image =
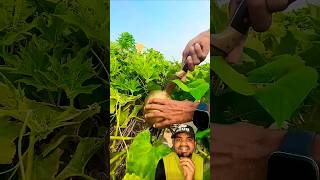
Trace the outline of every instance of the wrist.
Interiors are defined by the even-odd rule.
[[[207,104],[203,102],[199,103],[198,104],[195,111],[194,110],[193,118],[192,120],[194,125],[198,128],[198,130],[202,131],[208,128],[209,126],[210,119],[210,115],[208,109],[209,108]]]
[[[318,135],[317,134],[314,140],[312,155],[315,161],[317,162],[317,163],[319,167],[320,159],[320,136]]]

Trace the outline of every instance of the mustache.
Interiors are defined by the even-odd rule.
[[[188,146],[179,146],[178,149],[186,148],[190,149],[190,147]]]

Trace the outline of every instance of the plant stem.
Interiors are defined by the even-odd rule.
[[[121,107],[120,105],[119,109],[116,110],[116,120],[117,122],[115,130],[115,135],[116,137],[118,133],[118,129],[120,125],[120,119],[121,111]],[[113,141],[111,148],[114,148],[115,144],[116,141]],[[116,107],[118,103],[117,101],[116,105]]]
[[[110,140],[133,140],[134,138],[135,137],[130,137],[116,136],[110,136]]]
[[[110,76],[106,67],[102,61],[92,48],[91,47],[91,51],[94,55],[99,61],[101,64],[103,68],[107,74],[108,77],[107,77],[109,80],[110,82]]]
[[[61,91],[63,90],[59,90],[58,95],[57,106],[60,106],[61,98],[62,92]]]
[[[205,157],[210,158],[210,156],[206,153],[200,149],[198,149],[199,152],[205,156]]]
[[[22,127],[20,131],[18,142],[18,152],[19,162],[21,174],[21,179],[24,180],[25,180],[25,175],[23,161],[22,154],[21,149],[22,151],[22,141],[23,135],[25,131],[27,124],[28,118],[29,120],[30,111],[28,111],[24,122]]]
[[[27,159],[26,176],[26,180],[32,180],[32,175],[33,163],[34,147],[35,140],[35,136],[33,132],[32,131],[29,137],[29,143]]]

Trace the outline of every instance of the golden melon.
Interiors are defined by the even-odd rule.
[[[171,99],[171,98],[167,92],[166,91],[156,90],[155,91],[151,91],[147,97],[146,98],[144,102],[145,106],[147,104],[148,100],[153,98],[164,99]],[[149,127],[150,126],[154,125],[153,124],[162,120],[162,118],[149,118],[144,120],[148,123]],[[159,110],[146,110],[145,109],[144,114],[151,112],[156,112]]]

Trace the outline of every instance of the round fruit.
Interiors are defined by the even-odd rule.
[[[146,105],[149,99],[155,98],[162,99],[170,99],[172,98],[168,95],[166,91],[154,90],[156,91],[151,91],[145,100],[144,104]],[[163,118],[149,118],[144,120],[148,123],[149,126],[151,126],[155,123],[163,120],[161,119]],[[150,112],[158,112],[158,110],[146,110],[145,109],[144,114],[146,114]]]

